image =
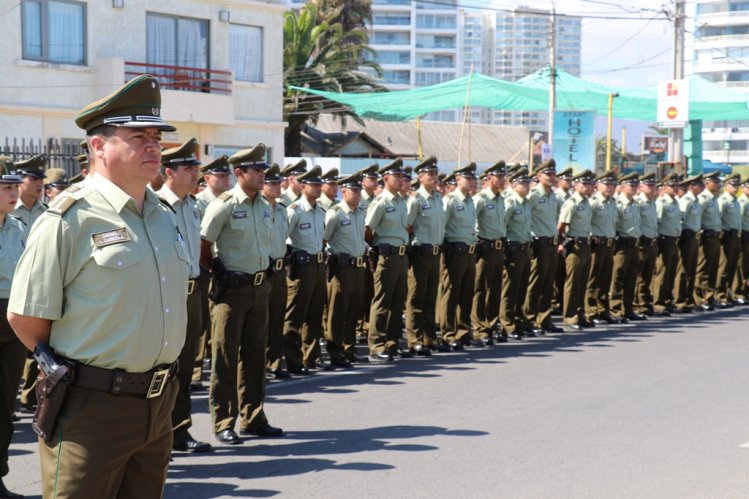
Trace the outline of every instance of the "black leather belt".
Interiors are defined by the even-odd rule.
[[[120,395],[129,395],[142,396],[146,398],[154,398],[160,396],[168,382],[174,378],[178,371],[178,360],[173,363],[159,366],[144,373],[131,373],[117,369],[107,369],[76,363],[74,383],[78,387]]]
[[[682,232],[680,237],[683,239],[699,239],[699,233],[693,230],[689,229],[682,229]]]
[[[591,241],[591,237],[573,237],[575,238],[571,238],[575,241],[576,244],[581,245],[589,245]]]
[[[660,237],[659,235],[659,240],[663,243],[664,243],[668,245],[674,244],[678,241],[679,237],[675,236],[671,236],[661,235]]]
[[[475,254],[476,244],[468,244],[461,242],[448,242],[447,244],[449,248],[451,253],[459,255],[460,254]]]
[[[484,238],[479,238],[478,243],[482,248],[489,248],[498,251],[500,251],[504,249],[506,245],[506,240],[502,239],[493,240]]]
[[[625,247],[631,247],[635,246],[638,241],[638,238],[632,237],[630,237],[620,236],[617,241],[617,246],[618,248]]]
[[[406,254],[407,246],[405,245],[397,246],[386,244],[380,244],[378,247],[379,254],[385,256],[398,255],[402,256]]]
[[[714,238],[719,237],[720,234],[719,231],[712,230],[708,229],[703,229],[701,232],[701,238],[704,239],[710,239]]]
[[[640,239],[640,245],[644,247],[647,246],[653,246],[657,244],[657,239],[655,238],[651,238],[643,236],[641,236]]]
[[[442,250],[441,245],[423,244],[415,245],[413,247],[416,251],[422,255],[439,255]]]
[[[229,273],[229,286],[238,286],[251,284],[255,286],[259,286],[263,283],[267,276],[267,269],[253,274],[249,273],[230,271]]]
[[[539,245],[544,246],[554,246],[558,245],[558,238],[557,236],[551,237],[546,237],[540,236],[542,237],[537,237],[536,236],[535,241],[537,241]]]
[[[271,266],[275,271],[279,271],[283,269],[285,265],[285,259],[283,258],[280,258],[276,259],[272,259],[271,262]]]
[[[346,254],[340,254],[336,256],[337,260],[340,267],[345,268],[350,266],[353,267],[362,268],[366,266],[367,261],[365,256],[356,257]]]
[[[595,241],[597,245],[608,247],[612,247],[616,241],[615,237],[611,238],[595,236],[592,236],[593,241]]]
[[[738,237],[739,233],[739,230],[735,229],[730,229],[728,230],[724,230],[722,233],[724,238],[731,237]]]
[[[523,243],[516,241],[507,241],[507,249],[510,253],[521,252],[527,252],[530,247],[530,243]]]

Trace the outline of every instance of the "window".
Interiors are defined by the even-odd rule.
[[[375,31],[373,39],[373,44],[378,45],[406,45],[410,44],[410,37],[409,33],[405,32],[385,32]]]
[[[376,58],[377,62],[381,64],[410,64],[410,52],[406,51],[379,51]]]
[[[263,30],[259,27],[231,24],[230,28],[229,51],[229,62],[230,68],[234,73],[234,78],[241,81],[262,82],[263,80],[262,62],[263,38]]]
[[[56,63],[85,65],[85,5],[78,2],[59,0],[27,0],[22,3],[22,20],[23,46],[22,51],[24,59],[37,60]]]
[[[208,21],[148,13],[147,18],[147,63],[151,64],[209,69]],[[194,85],[205,77],[205,73],[185,71],[176,68],[156,69],[149,70],[154,74],[172,76],[176,80],[182,78],[186,80],[189,86]]]
[[[402,14],[398,13],[387,13],[383,14],[375,14],[373,17],[373,25],[411,25],[410,15],[407,13]]]
[[[398,71],[384,70],[382,80],[387,84],[410,84],[410,72],[406,70],[407,71]]]

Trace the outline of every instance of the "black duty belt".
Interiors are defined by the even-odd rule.
[[[641,236],[640,239],[640,244],[642,247],[653,246],[657,244],[657,239],[655,238],[651,238],[643,236]]]
[[[703,229],[701,232],[701,238],[704,239],[710,239],[715,238],[720,236],[720,232],[718,231],[707,229]]]
[[[188,295],[192,295],[195,290],[197,286],[197,278],[191,278],[189,279],[188,280]]]
[[[698,239],[699,241],[699,233],[693,230],[689,229],[682,229],[681,238],[684,239]]]
[[[574,240],[577,245],[589,245],[591,241],[591,237],[573,237],[572,239]]]
[[[413,247],[416,252],[422,255],[439,255],[442,251],[441,245],[423,244],[415,245]]]
[[[142,396],[146,398],[154,398],[161,395],[168,382],[174,378],[178,371],[178,361],[171,364],[158,366],[144,373],[131,373],[117,369],[107,369],[76,363],[74,383],[78,387],[120,395],[127,395]]]
[[[276,259],[271,259],[271,268],[276,271],[279,271],[283,269],[285,265],[285,259],[283,258],[278,258]]]
[[[622,247],[634,247],[638,241],[638,238],[632,237],[628,237],[620,236],[618,239],[617,243],[617,247],[621,248]]]
[[[722,232],[723,236],[723,238],[737,238],[739,235],[740,230],[734,229],[728,229],[730,230],[725,230]]]
[[[608,247],[612,247],[616,241],[616,237],[609,238],[603,237],[593,236],[594,241],[599,245]]]
[[[260,286],[265,280],[267,276],[267,269],[253,274],[233,271],[228,272],[229,278],[228,282],[230,286],[238,286],[249,285]]]
[[[742,229],[742,239],[749,239],[749,231],[743,231]]]
[[[340,254],[336,256],[339,266],[344,268],[349,267],[354,267],[361,268],[366,267],[367,261],[365,256],[356,257],[346,254]]]
[[[540,246],[557,246],[558,244],[558,237],[556,236],[550,237],[546,237],[540,236],[542,237],[536,237],[535,240]]]
[[[402,256],[406,254],[407,246],[405,245],[397,246],[386,244],[380,244],[378,247],[378,251],[380,255],[387,256],[398,255]]]
[[[507,241],[507,249],[510,253],[521,252],[525,252],[529,251],[530,243],[523,243],[516,241]]]
[[[492,239],[479,238],[478,245],[483,248],[489,248],[494,250],[499,251],[503,250],[506,246],[506,240],[502,239],[490,240]]]
[[[662,244],[663,243],[667,245],[675,244],[679,239],[679,237],[675,236],[670,236],[662,235],[658,237]]]
[[[476,244],[469,244],[461,242],[448,242],[447,244],[452,254],[460,255],[461,254],[474,254],[476,249]]]

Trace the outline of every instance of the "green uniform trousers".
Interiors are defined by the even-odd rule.
[[[612,239],[606,239],[597,243],[593,243],[592,248],[590,270],[587,278],[587,285],[585,293],[585,313],[589,321],[598,316],[609,314],[609,294],[611,283],[613,268],[613,257],[616,241]]]
[[[471,316],[473,322],[476,339],[491,339],[499,324],[500,301],[503,282],[505,254],[504,247],[497,247],[493,245],[485,245],[480,242],[477,248],[478,258],[476,265],[476,275]]]
[[[150,399],[127,395],[116,395],[104,392],[75,387],[70,388],[50,442],[39,441],[43,494],[44,498],[106,498],[137,499],[162,497],[172,448],[172,426],[170,416],[178,389],[178,382],[174,381],[167,384],[161,396]]]
[[[639,258],[640,262],[638,272],[638,276],[635,289],[635,302],[634,307],[636,312],[641,313],[645,313],[654,310],[652,288],[653,276],[656,271],[656,267],[658,259],[658,238],[649,239],[641,238],[639,246]]]
[[[284,339],[283,346],[288,369],[296,369],[304,365],[312,365],[320,362],[321,354],[319,341],[322,337],[323,308],[327,297],[326,266],[324,262],[319,262],[315,260],[301,265],[293,262],[289,265],[287,281],[288,291],[286,305],[284,328]]]
[[[370,308],[368,342],[371,355],[388,352],[397,350],[402,331],[401,330],[402,317],[407,289],[408,259],[406,255],[391,254],[378,256],[376,269],[373,274],[374,294]]]
[[[704,230],[701,234],[697,266],[695,285],[695,303],[698,305],[708,305],[715,301],[716,295],[717,275],[720,261],[721,241],[718,235],[707,235]]]
[[[749,230],[746,231],[742,231],[741,240],[741,251],[740,260],[737,271],[737,275],[734,286],[734,296],[745,298],[749,297]]]
[[[620,318],[633,313],[635,287],[637,279],[639,267],[639,250],[637,246],[638,242],[636,238],[619,238],[616,244],[616,248],[613,259],[613,273],[610,291],[610,308],[612,313]]]
[[[369,322],[370,307],[365,304],[371,304],[374,294],[374,289],[373,272],[368,265],[365,269],[364,292],[363,301],[362,314],[360,318],[357,322],[357,333],[366,338],[370,327]]]
[[[502,295],[500,301],[500,322],[504,331],[510,334],[523,332],[527,324],[523,311],[523,306],[527,289],[530,269],[530,245],[508,242],[504,264],[505,270],[502,286]]]
[[[419,246],[414,246],[409,259],[410,263],[407,282],[408,288],[406,300],[406,334],[408,347],[413,349],[416,345],[431,346],[437,342],[436,325],[436,311],[437,295],[440,277],[440,252],[435,254]]]
[[[22,369],[22,374],[23,382],[20,391],[20,401],[21,405],[31,408],[37,404],[36,391],[36,381],[39,371],[37,362],[34,359],[31,352],[25,351],[25,360]]]
[[[586,289],[586,285],[590,271],[590,262],[591,258],[590,247],[587,243],[575,243],[567,246],[565,259],[566,273],[563,300],[563,321],[564,325],[571,325],[578,324],[584,317],[584,300]]]
[[[210,347],[211,329],[211,311],[212,302],[208,296],[210,287],[211,273],[207,270],[201,268],[201,273],[197,280],[196,284],[200,289],[201,298],[202,330],[198,343],[192,379],[192,383],[201,383],[203,376],[203,359],[211,357]]]
[[[736,232],[732,232],[724,231],[721,241],[721,248],[719,262],[719,266],[716,283],[716,298],[721,302],[726,302],[733,299],[733,292],[732,287],[739,261],[741,248],[740,231]]]
[[[654,307],[655,312],[660,313],[670,310],[675,304],[675,295],[674,288],[679,256],[678,253],[678,237],[661,236],[659,239],[658,250],[659,253],[653,285]]]
[[[564,290],[566,278],[566,258],[564,254],[558,254],[557,259],[558,257],[557,269],[555,277],[553,299],[552,306],[561,310],[563,310],[563,304]]]
[[[185,341],[178,359],[180,365],[185,365],[186,369],[180,369],[176,377],[179,383],[179,387],[172,415],[172,423],[175,441],[180,441],[187,438],[188,429],[192,426],[190,388],[193,373],[190,367],[194,364],[202,330],[203,324],[201,303],[203,299],[197,281],[192,286],[192,293],[188,294],[187,301],[187,323]]]
[[[234,428],[237,418],[241,415],[240,426],[245,429],[255,429],[268,422],[264,412],[264,401],[266,385],[265,366],[265,352],[267,345],[268,303],[270,284],[267,279],[258,286],[251,283],[230,286],[212,307],[212,363],[209,402],[215,433]]]
[[[15,411],[16,396],[27,351],[11,329],[5,316],[8,300],[0,298],[0,310],[4,311],[0,322],[0,396],[1,400],[0,415],[0,477],[7,475],[9,470],[8,465],[8,451],[14,430],[12,418]]]
[[[676,291],[676,306],[680,308],[687,307],[692,307],[695,303],[694,298],[696,279],[696,272],[699,249],[699,241],[694,233],[690,232],[683,232],[679,239],[679,254],[680,256],[677,271],[676,283],[674,287]]]
[[[543,328],[551,325],[552,303],[553,292],[559,259],[558,248],[555,238],[546,238],[534,241],[534,257],[531,261],[528,288],[525,298],[524,315],[536,328]]]
[[[332,362],[347,360],[352,360],[356,351],[356,320],[361,317],[361,310],[363,306],[363,299],[366,266],[357,267],[355,264],[337,268],[328,283],[327,326],[325,332],[326,348]]]
[[[281,365],[284,352],[283,345],[284,338],[283,334],[286,304],[287,302],[287,273],[285,268],[273,272],[269,279],[270,284],[268,318],[268,336],[266,354],[266,369],[273,370],[281,368]]]
[[[458,253],[448,250],[445,257],[445,265],[442,271],[442,285],[439,305],[440,311],[440,317],[441,341],[446,342],[456,341],[461,343],[470,339],[471,323],[471,309],[473,300],[476,270],[476,254],[470,252]]]

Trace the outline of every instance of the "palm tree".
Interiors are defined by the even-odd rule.
[[[368,36],[363,28],[344,29],[341,23],[330,21],[340,15],[343,4],[321,15],[314,3],[307,3],[298,14],[292,11],[286,12],[284,22],[284,119],[288,124],[285,136],[286,155],[297,156],[301,153],[301,130],[308,119],[315,123],[320,113],[327,112],[341,119],[344,124],[347,117],[360,121],[350,110],[338,104],[307,93],[290,90],[290,86],[306,87],[319,90],[341,92],[368,92],[386,90],[375,80],[382,75],[382,69],[373,61],[376,57],[376,52],[368,46]]]

